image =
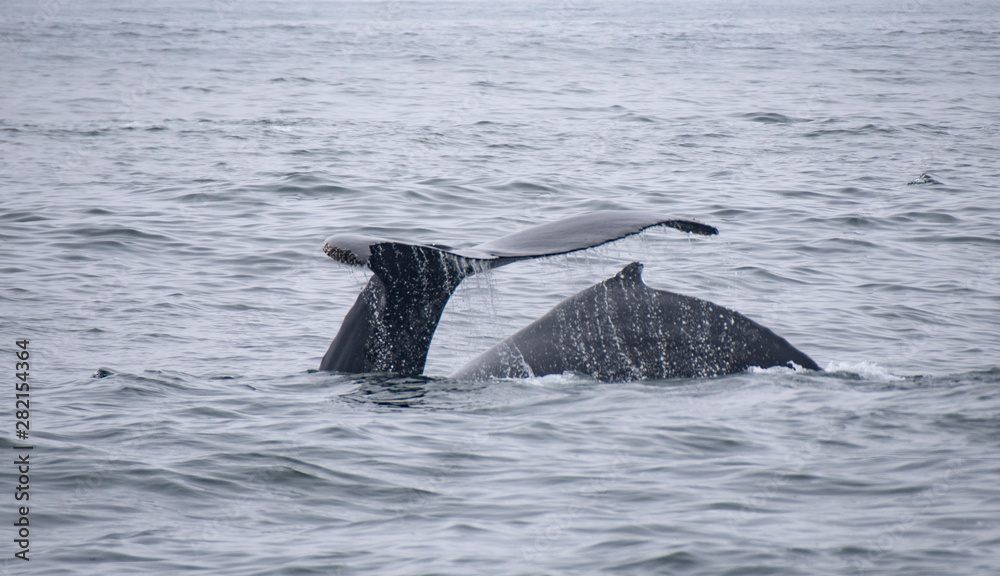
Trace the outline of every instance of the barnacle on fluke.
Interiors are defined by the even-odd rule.
[[[358,258],[349,250],[326,244],[324,246],[324,252],[333,259],[341,263],[354,266],[361,266],[365,263]]]

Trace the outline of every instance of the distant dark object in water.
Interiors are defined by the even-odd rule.
[[[521,377],[571,371],[586,373],[603,380],[621,380],[719,375],[742,371],[751,366],[767,367],[796,365],[818,371],[818,365],[779,336],[739,314],[706,301],[649,288],[641,281],[641,265],[634,262],[610,279],[574,295],[535,322],[480,356],[456,374],[458,378]],[[409,376],[422,374],[430,344],[447,300],[465,277],[517,261],[568,253],[594,247],[635,234],[653,226],[669,226],[688,233],[717,235],[717,229],[695,221],[652,216],[639,212],[619,211],[581,215],[542,225],[464,250],[441,245],[408,244],[355,235],[338,235],[327,239],[323,251],[340,263],[369,267],[374,273],[346,316],[319,367],[323,370],[352,373],[386,372]]]
[[[937,184],[941,184],[942,183],[926,173],[921,173],[918,177],[911,181],[906,184],[909,185]]]

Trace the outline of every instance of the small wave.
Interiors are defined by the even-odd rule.
[[[271,78],[268,82],[275,83],[281,83],[290,82],[305,83],[307,84],[316,82],[313,78],[299,76],[297,77],[287,77],[281,76],[279,77]]]
[[[49,220],[47,217],[33,212],[21,211],[15,211],[2,214],[0,214],[0,220],[8,220],[16,222],[28,223],[33,222]]]
[[[671,572],[675,570],[687,570],[702,563],[700,559],[696,556],[684,551],[678,551],[661,555],[654,558],[646,559],[613,567],[612,570],[616,572],[618,571],[661,572]]]
[[[547,388],[561,388],[570,385],[576,385],[582,383],[596,383],[597,381],[588,376],[571,372],[566,372],[559,374],[552,374],[541,376],[536,376],[525,379],[515,379],[519,382],[522,382],[532,386]]]
[[[274,192],[285,195],[296,195],[304,197],[317,197],[324,198],[330,196],[352,195],[360,192],[355,189],[334,184],[327,183],[310,186],[284,185],[273,188]]]
[[[754,112],[750,113],[742,114],[741,117],[754,122],[769,124],[790,124],[794,123],[807,122],[811,119],[791,117],[779,113],[769,112]]]
[[[837,135],[849,135],[860,136],[874,134],[891,134],[896,132],[896,129],[892,127],[881,126],[869,123],[858,127],[845,129],[824,129],[811,131],[802,135],[807,138]]]
[[[159,234],[148,232],[135,228],[124,226],[110,226],[106,227],[84,226],[67,231],[73,236],[73,242],[78,242],[77,236],[94,239],[111,239],[140,240],[152,242],[169,242],[173,240],[172,238]]]
[[[752,366],[748,368],[747,372],[755,374],[784,375],[791,375],[799,373],[813,373],[814,371],[806,369],[792,362],[792,367],[782,366],[773,366],[766,368],[762,368],[758,366]]]
[[[830,373],[851,375],[866,380],[871,380],[885,382],[893,382],[906,380],[905,378],[892,373],[887,369],[878,365],[877,363],[867,362],[854,363],[846,362],[838,362],[830,361],[824,370]]]
[[[906,183],[909,186],[913,185],[936,184],[941,184],[941,182],[937,180],[927,173],[921,173],[918,177]]]
[[[98,368],[91,376],[91,378],[105,378],[117,374],[114,370],[106,368]]]
[[[525,180],[513,179],[504,182],[498,185],[490,186],[491,189],[500,192],[523,192],[546,193],[557,193],[559,190],[551,186],[538,182],[533,182]]]
[[[623,121],[642,122],[651,123],[660,122],[661,120],[655,116],[649,115],[638,114],[631,112],[626,112],[618,116],[617,115],[617,120]]]

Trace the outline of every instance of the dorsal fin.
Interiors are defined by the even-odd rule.
[[[643,270],[643,264],[639,262],[632,262],[619,271],[613,279],[621,282],[626,285],[634,285],[643,283],[641,275]]]

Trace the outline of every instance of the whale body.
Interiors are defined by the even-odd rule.
[[[641,279],[642,264],[633,261],[612,278],[588,288],[565,300],[539,319],[488,350],[451,376],[456,379],[520,378],[567,372],[583,373],[604,381],[627,381],[636,379],[716,376],[744,371],[751,367],[787,366],[819,370],[815,362],[773,332],[739,313],[707,301],[649,287]]]
[[[751,366],[798,366],[818,370],[817,364],[774,333],[739,314],[703,300],[650,288],[641,281],[641,263],[632,263],[614,277],[570,297],[546,315],[478,357],[456,373],[455,378],[523,377],[570,371],[586,373],[603,380],[619,380],[720,375],[743,370]],[[423,373],[430,344],[446,304],[463,279],[479,272],[525,260],[564,254],[605,244],[659,225],[693,234],[714,235],[718,230],[700,222],[629,211],[615,211],[581,215],[533,227],[477,246],[457,249],[439,244],[413,244],[357,235],[336,235],[325,240],[324,251],[337,262],[368,268],[374,273],[348,313],[320,364],[320,370],[350,373],[386,372],[410,377]]]

